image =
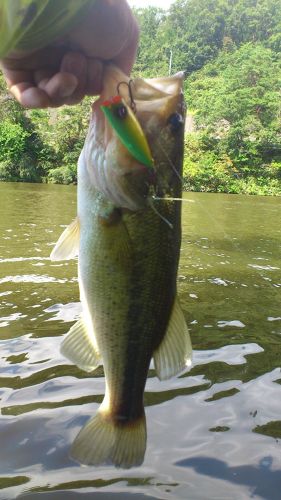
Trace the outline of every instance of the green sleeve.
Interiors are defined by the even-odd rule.
[[[47,45],[71,29],[72,25],[77,23],[86,10],[96,0],[0,0],[0,58],[5,56],[12,50],[32,50],[41,48]]]

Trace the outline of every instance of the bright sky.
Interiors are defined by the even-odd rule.
[[[132,7],[132,6],[137,7],[142,7],[153,6],[163,8],[165,9],[169,8],[169,7],[174,0],[128,0],[129,5]]]

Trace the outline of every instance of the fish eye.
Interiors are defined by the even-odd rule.
[[[114,112],[117,117],[122,120],[123,120],[127,117],[128,113],[127,109],[126,108],[123,104],[120,104],[119,106],[115,108]]]
[[[178,113],[174,113],[170,115],[167,121],[167,122],[171,127],[172,132],[177,132],[182,128],[183,124],[183,116]]]

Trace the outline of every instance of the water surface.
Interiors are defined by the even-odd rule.
[[[148,445],[144,465],[127,471],[110,467],[81,467],[68,457],[70,445],[81,426],[94,414],[103,397],[104,381],[102,369],[98,368],[93,374],[85,374],[60,355],[59,346],[62,338],[80,313],[76,262],[49,262],[50,251],[63,229],[75,216],[76,192],[74,187],[45,185],[1,183],[0,188],[0,287],[1,307],[0,330],[0,392],[1,404],[0,427],[0,500],[19,498],[34,500],[99,499],[238,499],[280,499],[281,480],[281,249],[280,198],[272,198],[194,193],[186,193],[183,208],[183,237],[179,275],[179,295],[190,330],[194,348],[194,364],[190,373],[166,382],[159,382],[151,369],[146,387],[145,400],[148,430]]]

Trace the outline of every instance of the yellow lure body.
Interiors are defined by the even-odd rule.
[[[118,95],[102,103],[101,108],[113,129],[114,129],[120,140],[129,151],[133,157],[137,159],[141,163],[149,168],[154,168],[154,163],[148,142],[139,122],[130,107],[127,105],[122,97]]]

